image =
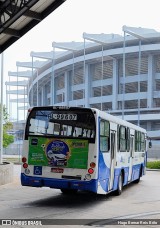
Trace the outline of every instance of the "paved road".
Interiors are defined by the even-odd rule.
[[[121,221],[123,219],[160,219],[160,171],[147,171],[146,176],[143,176],[139,184],[132,184],[124,188],[123,194],[117,197],[112,194],[105,196],[92,194],[81,192],[76,195],[68,196],[64,196],[59,190],[46,188],[41,188],[21,187],[19,178],[20,170],[20,166],[15,166],[14,172],[15,176],[14,183],[0,186],[0,219],[35,219],[33,220],[42,219],[81,219],[82,223],[86,224],[88,222],[83,219],[93,219],[94,221],[90,221],[93,226],[97,225],[95,219],[101,219],[101,225],[108,223],[109,219],[117,219]]]

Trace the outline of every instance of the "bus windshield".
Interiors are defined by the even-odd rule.
[[[65,109],[55,109],[52,107],[38,107],[40,108],[34,107],[31,111],[28,117],[26,128],[26,137],[36,135],[51,137],[74,138],[81,138],[94,139],[95,137],[95,118],[93,113],[92,110],[88,109],[78,109],[73,108]]]

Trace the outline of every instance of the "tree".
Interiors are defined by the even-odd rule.
[[[14,142],[14,137],[13,135],[9,135],[7,132],[7,131],[12,129],[13,127],[13,126],[11,122],[9,122],[9,114],[7,112],[7,108],[6,110],[5,106],[3,106],[3,147],[5,148],[9,146],[10,144]]]

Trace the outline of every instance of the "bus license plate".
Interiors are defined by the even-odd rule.
[[[60,168],[51,168],[51,172],[56,173],[63,173],[64,169]]]

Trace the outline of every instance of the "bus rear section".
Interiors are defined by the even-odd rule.
[[[23,186],[42,187],[47,187],[61,189],[64,193],[77,191],[78,190],[83,190],[97,192],[97,172],[98,156],[95,156],[97,150],[96,133],[96,123],[95,116],[92,110],[90,109],[55,107],[34,107],[30,112],[27,117],[23,149],[22,160],[21,183]]]

